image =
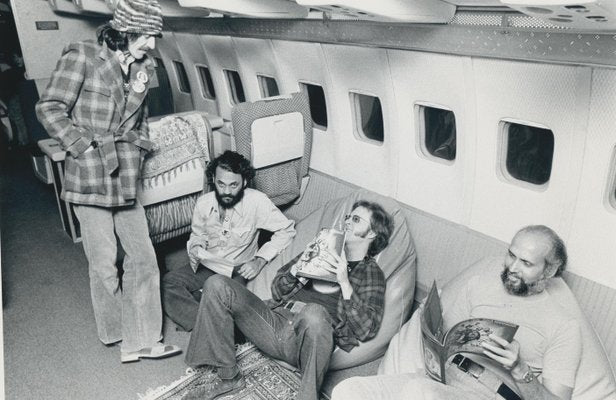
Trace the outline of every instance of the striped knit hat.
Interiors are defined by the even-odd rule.
[[[122,32],[126,32],[156,36],[160,35],[162,31],[162,10],[157,0],[118,0],[114,10],[113,18],[110,22],[111,27],[116,30]]]

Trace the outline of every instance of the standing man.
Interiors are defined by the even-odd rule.
[[[458,322],[471,318],[486,318],[502,320],[520,325],[512,342],[492,334],[490,340],[482,343],[486,359],[456,356],[446,366],[447,386],[415,373],[406,373],[347,379],[334,388],[331,399],[386,400],[449,398],[463,399],[552,400],[582,400],[614,398],[615,391],[609,377],[610,371],[601,370],[589,363],[581,363],[584,347],[580,324],[574,313],[564,307],[546,288],[554,278],[562,273],[567,263],[567,253],[564,243],[554,231],[542,224],[522,228],[514,237],[504,259],[486,258],[473,268],[470,278],[448,284],[442,293],[445,331]],[[409,335],[409,345],[403,352],[422,354],[419,338]],[[501,377],[511,375],[514,382],[502,382]]]
[[[322,293],[306,278],[297,276],[297,258],[280,269],[272,283],[273,301],[264,302],[240,284],[223,276],[214,277],[206,282],[195,328],[191,336],[185,362],[191,366],[209,365],[217,368],[218,378],[213,385],[196,389],[186,395],[185,399],[211,400],[241,389],[246,384],[236,362],[234,340],[234,325],[266,355],[279,359],[299,368],[303,376],[297,396],[297,400],[316,400],[335,345],[347,351],[376,335],[380,327],[384,310],[385,278],[374,257],[388,245],[393,229],[392,219],[379,204],[363,201],[354,204],[351,214],[346,218],[344,250],[342,254],[330,253],[334,260],[338,291]]]
[[[162,345],[162,318],[159,271],[143,208],[136,199],[136,187],[143,156],[151,147],[148,133],[146,96],[154,71],[153,61],[145,54],[155,47],[155,38],[162,35],[162,12],[157,0],[119,0],[111,21],[99,28],[97,40],[74,43],[66,47],[36,108],[37,116],[50,135],[59,141],[66,154],[65,180],[61,199],[71,203],[80,222],[84,250],[88,261],[92,301],[99,338],[105,345],[121,341],[121,362],[137,361],[141,358],[160,358],[180,353],[179,347]],[[116,264],[117,252],[116,234],[125,253],[123,265],[124,273],[120,281]]]
[[[167,273],[163,278],[163,300],[165,313],[184,330],[189,331],[193,329],[198,312],[201,292],[207,279],[216,273],[204,265],[208,260],[201,259],[204,250],[218,257],[222,257],[235,266],[232,277],[243,284],[256,277],[267,263],[284,250],[291,242],[295,235],[294,222],[286,218],[264,193],[246,187],[254,176],[254,170],[247,159],[234,151],[226,151],[209,164],[206,173],[208,177],[214,184],[214,191],[206,194],[199,199],[195,207],[192,222],[192,231],[187,245],[190,264]],[[260,229],[274,233],[269,241],[258,248],[258,236]]]

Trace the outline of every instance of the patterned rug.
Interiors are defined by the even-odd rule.
[[[238,347],[237,352],[238,365],[246,379],[246,387],[241,391],[229,396],[220,397],[221,400],[288,400],[295,399],[300,382],[300,377],[299,373],[291,371],[265,356],[253,345],[249,343]],[[144,395],[138,396],[142,400],[179,400],[189,389],[211,385],[216,377],[211,367],[189,369],[186,375],[171,384],[149,391]],[[321,394],[321,400],[328,400],[327,395]]]

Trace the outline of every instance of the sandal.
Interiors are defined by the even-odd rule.
[[[129,352],[121,352],[121,362],[124,363],[139,361],[142,358],[160,359],[175,355],[180,353],[182,349],[177,346],[173,345],[165,345],[159,344],[152,347],[147,347],[137,351]]]

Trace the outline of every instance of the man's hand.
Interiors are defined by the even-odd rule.
[[[339,255],[334,251],[327,250],[328,253],[335,262],[333,266],[335,270],[337,281],[341,288],[342,294],[344,299],[350,299],[353,289],[350,283],[348,275],[348,264],[344,250],[344,248],[341,255]]]
[[[519,357],[520,345],[516,340],[508,341],[496,335],[492,334],[489,337],[493,343],[483,342],[481,344],[484,349],[484,354],[502,365],[506,370],[512,370],[520,361]]]
[[[529,382],[524,381],[524,377],[530,369],[529,365],[519,357],[520,345],[516,340],[512,340],[511,343],[496,335],[488,335],[494,344],[483,342],[484,354],[499,363],[506,369],[510,371],[512,377],[516,382],[517,387],[521,392],[522,398],[526,399],[547,400],[571,400],[573,388],[568,387],[547,378],[544,378],[541,383],[534,379]]]
[[[266,260],[260,257],[256,257],[251,260],[245,263],[239,267],[238,274],[244,278],[248,280],[254,279],[260,272],[263,268],[267,262]]]
[[[197,245],[194,246],[192,246],[188,252],[189,260],[192,266],[193,265],[197,265],[200,263],[200,259],[198,255],[199,248],[203,248],[201,246]]]

